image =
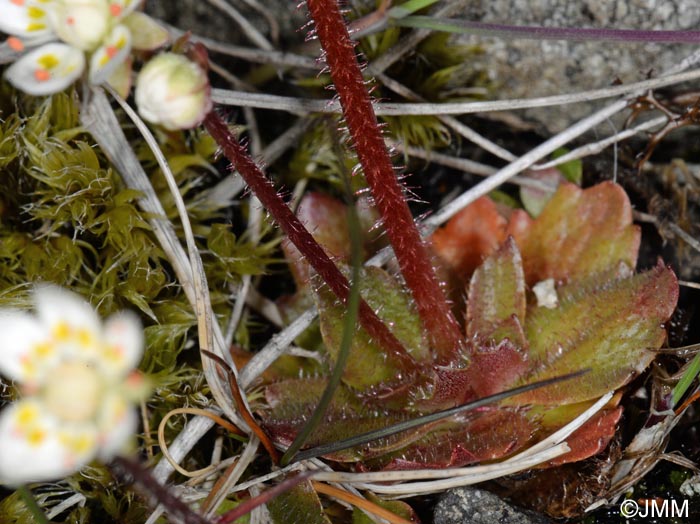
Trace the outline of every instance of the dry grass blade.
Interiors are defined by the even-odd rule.
[[[128,187],[136,189],[143,194],[138,203],[144,211],[154,217],[148,220],[167,255],[185,292],[197,315],[199,327],[200,343],[205,348],[212,348],[222,355],[227,355],[223,345],[223,336],[217,323],[211,321],[212,315],[211,306],[208,301],[208,289],[200,258],[193,239],[190,228],[188,239],[189,255],[184,251],[178,240],[172,225],[165,218],[166,214],[158,199],[149,179],[132,150],[110,105],[102,89],[93,88],[86,97],[81,113],[82,122],[117,169]],[[234,410],[224,387],[208,359],[203,359],[203,365],[213,394],[229,418],[244,427],[243,423]],[[124,102],[123,109],[135,117],[135,122],[150,145],[157,159],[161,159],[160,166],[164,173],[170,173],[169,168],[153,137],[143,123]],[[179,210],[185,213],[181,217],[185,228],[189,224],[184,206]],[[175,185],[173,192],[174,199],[180,198],[179,191]]]
[[[196,477],[210,472],[216,469],[210,466],[193,471],[184,470],[171,455],[168,450],[168,446],[165,440],[165,428],[168,420],[173,416],[180,414],[190,414],[205,417],[210,419],[234,434],[245,435],[241,430],[216,414],[202,409],[194,408],[179,408],[169,411],[161,420],[158,430],[158,442],[162,453],[175,470],[184,476],[189,477]]]
[[[496,101],[431,103],[378,103],[374,105],[375,113],[382,116],[401,115],[459,115],[475,113],[556,106],[585,102],[626,95],[644,90],[655,89],[700,78],[700,69],[628,84],[567,94],[533,98]],[[212,99],[217,103],[223,105],[245,106],[285,111],[298,114],[311,113],[340,113],[340,104],[335,100],[306,99],[274,95],[217,89],[212,89]]]
[[[212,490],[207,497],[207,502],[205,514],[209,516],[213,515],[219,506],[225,499],[255,459],[260,442],[256,436],[252,435],[248,443],[244,449],[239,459],[235,464],[233,468],[229,468],[226,472],[226,474],[222,476],[223,482],[216,484],[216,490]]]
[[[260,440],[270,456],[274,464],[279,464],[279,454],[270,439],[254,418],[242,396],[235,376],[228,364],[221,357],[206,350],[201,350],[202,353],[217,363],[222,371],[227,375],[231,392],[241,415],[250,428]]]
[[[228,524],[247,514],[257,507],[269,501],[308,479],[310,474],[304,472],[287,479],[276,486],[267,490],[259,495],[247,501],[240,504],[239,506],[216,519],[216,524]]]
[[[567,452],[565,440],[608,403],[612,397],[612,393],[608,393],[602,397],[583,413],[559,430],[538,443],[510,458],[500,463],[460,468],[374,472],[355,473],[351,472],[318,472],[315,476],[316,480],[366,485],[378,482],[405,482],[417,480],[436,479],[450,479],[459,478],[470,483],[476,483],[501,476],[499,472],[507,470],[513,472],[521,471]]]
[[[222,0],[207,0],[207,2],[221,10],[239,26],[248,39],[260,48],[268,51],[273,49],[272,44],[256,29],[254,25],[249,22],[246,17],[241,14],[236,8],[229,3]]]
[[[392,524],[415,524],[411,521],[403,518],[377,505],[358,496],[341,489],[316,481],[312,481],[312,485],[317,492],[337,499],[348,503],[385,520]]]
[[[194,34],[190,36],[190,41],[196,43],[202,43],[208,50],[247,61],[252,63],[267,64],[280,67],[291,68],[298,68],[312,70],[319,70],[319,65],[315,59],[305,56],[292,53],[272,50],[258,49],[233,45]],[[168,30],[173,41],[188,33],[178,28],[163,24]]]

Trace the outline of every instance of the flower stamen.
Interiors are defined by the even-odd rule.
[[[109,5],[110,14],[114,17],[119,17],[122,13],[123,9],[122,8],[119,4],[113,3]]]
[[[13,51],[20,52],[24,50],[25,46],[19,38],[12,36],[6,39],[6,41],[8,45]]]

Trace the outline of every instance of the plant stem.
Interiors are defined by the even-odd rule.
[[[157,503],[162,505],[173,519],[184,524],[211,524],[213,523],[193,510],[181,500],[168,488],[162,485],[156,480],[148,469],[138,462],[132,459],[123,457],[116,457],[109,465],[110,470],[115,479],[125,483],[137,485],[142,491],[143,495],[152,497]]]
[[[215,524],[229,524],[246,515],[257,507],[290,490],[296,486],[312,477],[313,473],[308,471],[297,474],[285,480],[279,484],[261,493],[257,496],[240,503],[237,507],[216,518]]]
[[[31,490],[24,485],[17,488],[17,492],[22,499],[33,518],[38,524],[49,524],[49,521],[41,507],[40,507]]]
[[[350,288],[348,281],[302,223],[292,212],[276,191],[272,183],[264,175],[236,138],[230,132],[227,125],[217,114],[211,111],[204,120],[205,127],[222,149],[226,156],[282,230],[339,299],[347,304]],[[366,303],[363,299],[359,307],[359,318],[362,326],[372,338],[382,345],[399,370],[405,372],[414,372],[416,365],[401,343]]]
[[[411,291],[424,327],[428,335],[431,345],[436,352],[438,365],[448,363],[454,358],[455,350],[461,346],[463,338],[458,324],[450,309],[436,277],[427,252],[394,172],[372,105],[350,37],[335,0],[307,0],[307,6],[316,25],[316,33],[325,52],[332,80],[338,93],[345,118],[359,159],[398,261],[404,280]]]
[[[552,40],[611,42],[699,43],[700,39],[700,31],[686,30],[648,30],[564,27],[520,26],[513,25],[485,23],[461,19],[443,18],[427,16],[416,16],[391,17],[392,11],[388,13],[390,18],[389,25],[426,29],[445,32],[502,38],[519,39]],[[399,15],[404,14],[398,11]]]

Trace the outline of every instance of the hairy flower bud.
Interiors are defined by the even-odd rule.
[[[143,67],[137,79],[135,97],[139,112],[144,119],[152,123],[161,125],[170,130],[191,128],[199,124],[210,110],[212,105],[207,75],[199,66],[182,55],[171,53],[164,53],[155,57]]]

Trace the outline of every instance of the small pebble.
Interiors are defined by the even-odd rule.
[[[442,495],[436,507],[434,515],[434,524],[551,524],[550,520],[543,516],[511,505],[492,493],[479,489],[465,487],[450,490]]]

